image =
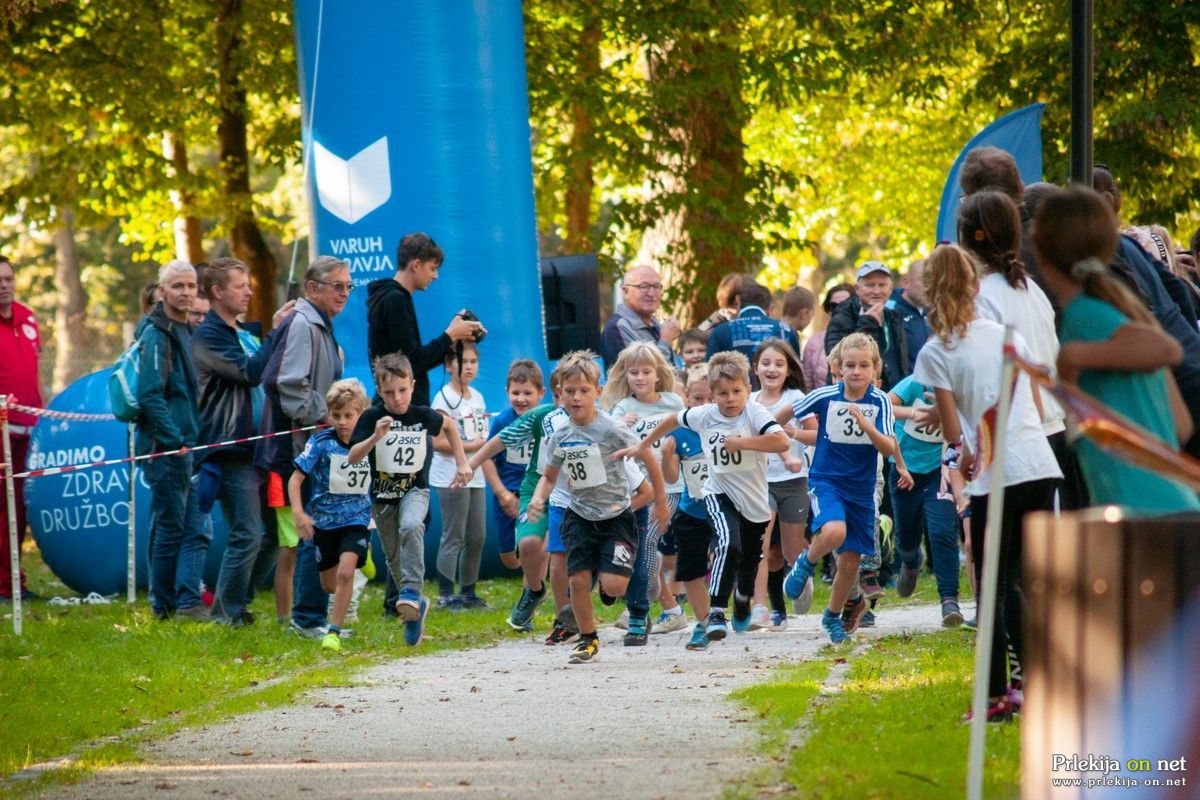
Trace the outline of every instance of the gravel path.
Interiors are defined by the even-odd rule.
[[[624,648],[615,628],[602,629],[599,663],[567,667],[567,647],[544,647],[539,638],[525,637],[485,648],[417,658],[401,658],[358,675],[353,688],[335,688],[309,693],[299,704],[244,716],[220,725],[184,731],[145,749],[146,764],[105,769],[84,785],[54,788],[54,797],[135,799],[239,797],[404,798],[697,798],[718,796],[725,782],[756,767],[754,722],[727,698],[730,690],[764,680],[772,667],[812,656],[824,643],[817,614],[791,618],[789,630],[732,636],[699,654],[685,651],[686,631],[653,636],[646,648]],[[938,629],[941,615],[934,606],[882,607],[876,628],[859,635],[870,637]]]

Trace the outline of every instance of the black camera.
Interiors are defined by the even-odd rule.
[[[479,318],[472,310],[464,308],[459,312],[458,316],[465,321],[471,321],[480,322]],[[486,333],[482,328],[473,332],[473,340],[477,345],[486,337]]]

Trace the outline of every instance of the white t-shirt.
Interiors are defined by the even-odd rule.
[[[806,446],[798,441],[792,440],[790,444],[790,456],[802,462],[804,467],[797,472],[790,471],[784,463],[782,455],[777,453],[767,453],[768,463],[766,476],[768,483],[785,481],[808,476],[809,459]],[[791,408],[795,401],[802,400],[806,395],[798,389],[785,389],[781,395],[780,399],[774,403],[769,405],[762,403],[773,416],[783,407]],[[761,390],[751,394],[751,399],[760,402]]]
[[[475,388],[468,387],[468,396],[464,398],[451,384],[447,384],[435,394],[430,407],[435,411],[447,413],[457,424],[458,432],[464,441],[487,438],[489,421],[486,415],[486,404],[482,395]],[[429,486],[448,489],[454,478],[456,471],[454,457],[434,451],[429,474]],[[472,488],[481,488],[485,485],[483,473],[482,469],[476,471],[467,487]]]
[[[931,337],[921,349],[914,369],[914,380],[928,387],[950,390],[955,398],[965,447],[972,452],[976,451],[978,431],[985,413],[998,403],[1000,389],[1003,355],[1004,326],[990,320],[978,318],[971,322],[965,338],[954,337],[948,346],[937,336]],[[1044,433],[1031,392],[1028,376],[1019,371],[1005,437],[1005,486],[1011,486],[1039,479],[1061,478],[1062,474]],[[990,469],[986,469],[966,487],[966,494],[975,496],[988,494]],[[1019,355],[1028,359],[1031,355],[1022,334],[1014,332],[1014,344]]]
[[[685,406],[680,396],[672,392],[660,392],[658,403],[646,403],[630,397],[618,401],[611,410],[611,416],[622,420],[629,413],[636,415],[637,419],[630,427],[640,440],[645,439],[662,420],[674,415]],[[666,485],[666,493],[681,493],[683,489],[683,482],[682,478]],[[651,453],[661,463],[662,438],[651,449]],[[645,476],[644,464],[637,459],[637,466]]]
[[[724,437],[731,435],[755,436],[782,429],[771,414],[758,402],[751,400],[740,414],[731,418],[724,417],[715,403],[689,408],[679,412],[677,418],[679,424],[699,433],[709,469],[709,477],[704,486],[704,495],[725,494],[744,517],[752,522],[767,522],[771,517],[766,479],[767,453],[744,450],[731,453],[723,448]]]
[[[976,311],[980,317],[1005,325],[1011,325],[1024,339],[1034,362],[1054,370],[1059,350],[1059,343],[1054,325],[1054,311],[1044,291],[1031,279],[1026,278],[1026,288],[1013,288],[1000,273],[990,273],[981,280],[979,293],[976,299]],[[1044,416],[1043,431],[1047,436],[1065,430],[1064,411],[1053,397],[1044,392],[1041,395]]]

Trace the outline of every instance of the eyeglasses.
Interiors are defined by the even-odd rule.
[[[322,286],[326,286],[332,288],[336,293],[349,292],[353,289],[353,284],[350,282],[329,282],[320,280],[316,280],[315,283]]]
[[[624,284],[625,288],[634,289],[643,292],[662,292],[664,288],[664,284],[660,283],[639,283],[637,284]]]

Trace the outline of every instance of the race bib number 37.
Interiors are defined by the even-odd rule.
[[[753,470],[756,466],[750,453],[739,451],[729,452],[724,445],[726,434],[720,430],[710,429],[705,431],[702,437],[702,444],[707,456],[707,464],[710,472],[719,474]]]
[[[394,429],[376,443],[375,450],[377,469],[381,472],[396,474],[413,474],[419,472],[424,465],[427,450],[426,431],[403,431]]]
[[[362,495],[368,493],[370,482],[370,474],[368,462],[364,460],[356,464],[350,464],[344,456],[331,456],[329,479],[329,490],[331,494],[344,495]]]
[[[834,443],[856,445],[870,445],[871,441],[859,425],[856,419],[850,411],[850,407],[857,404],[841,401],[830,401],[825,422],[825,431],[830,441]],[[873,422],[879,410],[876,406],[857,405],[867,422]]]
[[[569,488],[573,491],[601,486],[607,482],[606,473],[599,446],[595,444],[563,446],[562,450],[564,460],[561,468],[567,472]]]

